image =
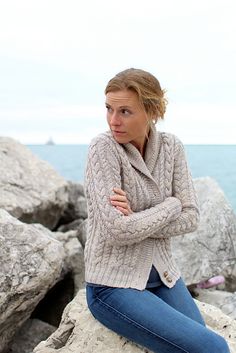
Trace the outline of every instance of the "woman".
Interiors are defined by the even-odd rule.
[[[155,123],[164,116],[166,105],[164,94],[157,79],[148,72],[137,69],[128,69],[118,74],[110,80],[105,90],[106,98],[107,120],[110,131],[102,134],[92,140],[88,155],[85,186],[88,205],[88,232],[85,253],[87,302],[90,310],[96,319],[115,332],[155,352],[162,353],[229,353],[229,349],[224,339],[207,328],[199,311],[180,276],[178,268],[172,257],[170,242],[172,237],[196,230],[199,220],[199,211],[192,179],[186,161],[183,145],[177,137],[171,134],[157,131]]]

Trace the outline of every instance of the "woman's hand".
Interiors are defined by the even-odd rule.
[[[133,213],[130,207],[129,203],[127,199],[126,194],[123,190],[118,188],[114,188],[113,190],[115,194],[115,195],[110,196],[110,200],[112,205],[115,207],[125,215],[129,215]]]

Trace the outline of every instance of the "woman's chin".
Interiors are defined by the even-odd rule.
[[[115,140],[120,143],[127,143],[128,141],[126,133],[122,133],[112,132],[112,134]]]

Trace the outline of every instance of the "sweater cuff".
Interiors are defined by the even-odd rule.
[[[165,199],[166,204],[167,205],[165,205],[167,209],[169,214],[170,214],[170,218],[171,220],[175,220],[180,214],[182,210],[182,205],[179,199],[175,197],[169,197]]]

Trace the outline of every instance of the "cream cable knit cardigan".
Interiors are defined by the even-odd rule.
[[[153,126],[150,132],[144,158],[144,160],[139,152],[131,143],[123,144],[117,143],[110,132],[103,133],[92,140],[89,150],[86,169],[85,186],[88,208],[88,230],[85,248],[85,281],[92,283],[116,287],[144,289],[146,285],[152,265],[157,269],[162,280],[169,288],[173,287],[180,274],[171,254],[171,237],[194,231],[197,227],[199,219],[199,213],[196,195],[191,175],[186,160],[183,145],[176,136],[168,133],[160,132]],[[111,204],[109,198],[114,187],[122,188],[125,192],[134,213],[126,217]]]

